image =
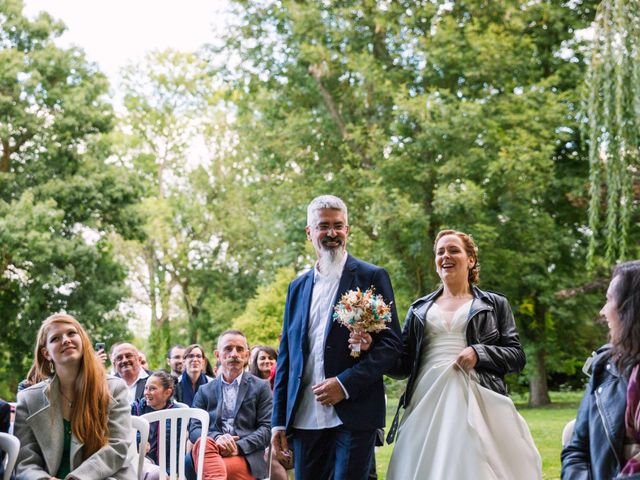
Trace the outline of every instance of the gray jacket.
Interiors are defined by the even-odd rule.
[[[272,395],[268,382],[257,377],[248,372],[244,372],[239,387],[234,414],[234,426],[236,433],[240,438],[236,443],[241,455],[245,456],[253,476],[260,478],[268,477],[268,467],[264,458],[264,451],[269,445],[271,434]],[[223,434],[222,427],[222,418],[223,398],[221,374],[212,381],[198,388],[192,407],[209,411],[210,420],[208,436],[215,440],[219,436]],[[196,420],[191,420],[189,428],[190,440],[195,443],[202,431],[201,423]]]
[[[60,466],[63,452],[64,429],[60,406],[59,381],[58,376],[39,383],[19,392],[14,430],[21,444],[16,467],[16,477],[20,480],[34,480],[47,479],[55,475]],[[70,456],[71,460],[71,471],[67,478],[86,479],[137,480],[136,465],[129,453],[132,440],[130,406],[128,402],[126,384],[120,379],[109,375],[107,381],[111,395],[108,424],[109,432],[109,443],[83,461],[82,456],[82,445],[72,433]]]

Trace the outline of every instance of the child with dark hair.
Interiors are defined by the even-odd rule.
[[[139,416],[159,410],[173,408],[177,408],[172,398],[174,389],[174,379],[169,373],[162,371],[156,371],[148,379],[145,386],[144,397],[132,404],[131,413],[134,416]],[[149,443],[149,447],[143,467],[144,474],[142,478],[145,480],[157,480],[161,478],[160,473],[158,453],[160,429],[159,422],[150,422]],[[170,440],[170,421],[167,421],[166,436],[165,444],[169,446]],[[169,449],[166,449],[166,466],[168,474],[170,463],[170,454]],[[178,430],[178,445],[179,445],[179,432]]]

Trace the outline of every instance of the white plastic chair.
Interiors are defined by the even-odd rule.
[[[11,410],[10,419],[10,425],[8,433],[12,435],[13,435],[14,432],[14,428],[15,416],[17,406],[17,402],[9,402]]]
[[[567,445],[570,441],[575,427],[576,419],[573,419],[567,423],[563,429],[562,434],[562,445],[563,447]]]
[[[6,454],[4,462],[4,473],[3,480],[10,480],[17,459],[20,446],[20,442],[18,438],[8,433],[0,432],[0,449],[4,451]]]
[[[202,476],[209,423],[209,413],[205,410],[194,408],[174,408],[170,409],[164,409],[142,415],[149,423],[158,421],[158,462],[161,472],[166,472],[166,448],[169,448],[170,462],[169,479],[185,479],[185,462],[186,446],[188,438],[188,426],[191,419],[200,421],[202,429],[200,440],[201,447],[198,456],[197,479],[202,480]],[[167,421],[170,421],[170,446],[166,446],[166,437]],[[178,449],[178,423],[180,423],[180,444]]]
[[[138,480],[142,480],[143,476],[143,466],[146,454],[149,435],[149,424],[147,420],[139,416],[131,416],[132,424],[133,441],[132,446],[137,448],[136,453],[138,457]],[[140,443],[137,445],[137,434],[140,433]]]

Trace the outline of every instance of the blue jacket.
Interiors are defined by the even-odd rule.
[[[562,480],[615,479],[624,464],[623,446],[625,433],[624,419],[626,407],[626,395],[629,375],[620,374],[610,356],[611,349],[606,347],[600,350],[592,365],[592,376],[587,386],[577,414],[574,432],[569,443],[562,449]],[[623,478],[635,480],[640,479],[640,474]]]
[[[389,328],[373,335],[374,340],[371,349],[357,358],[350,356],[348,329],[330,319],[325,334],[324,359],[325,378],[337,377],[349,394],[349,398],[334,405],[336,412],[345,428],[355,430],[371,430],[383,427],[385,420],[385,405],[383,376],[394,364],[397,353],[400,349],[400,329],[394,302],[392,305],[392,321]],[[284,321],[275,378],[272,426],[283,426],[290,432],[293,419],[302,396],[301,381],[309,350],[307,329],[314,282],[314,271],[310,270],[292,281],[288,290],[284,316]],[[373,286],[387,303],[395,301],[389,276],[383,268],[363,262],[349,255],[341,277],[334,305],[343,294],[358,287],[363,291]]]
[[[213,380],[213,377],[210,377],[204,373],[201,374],[196,385],[195,392],[191,385],[191,381],[185,371],[183,372],[179,378],[175,382],[174,398],[178,402],[187,404],[191,408],[198,389],[203,385]]]

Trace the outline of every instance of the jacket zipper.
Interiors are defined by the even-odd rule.
[[[602,424],[610,447],[615,457],[618,464],[618,471],[620,468],[621,462],[614,447],[611,439],[604,419],[604,415],[601,406],[600,398],[597,389],[595,392],[596,403]]]

